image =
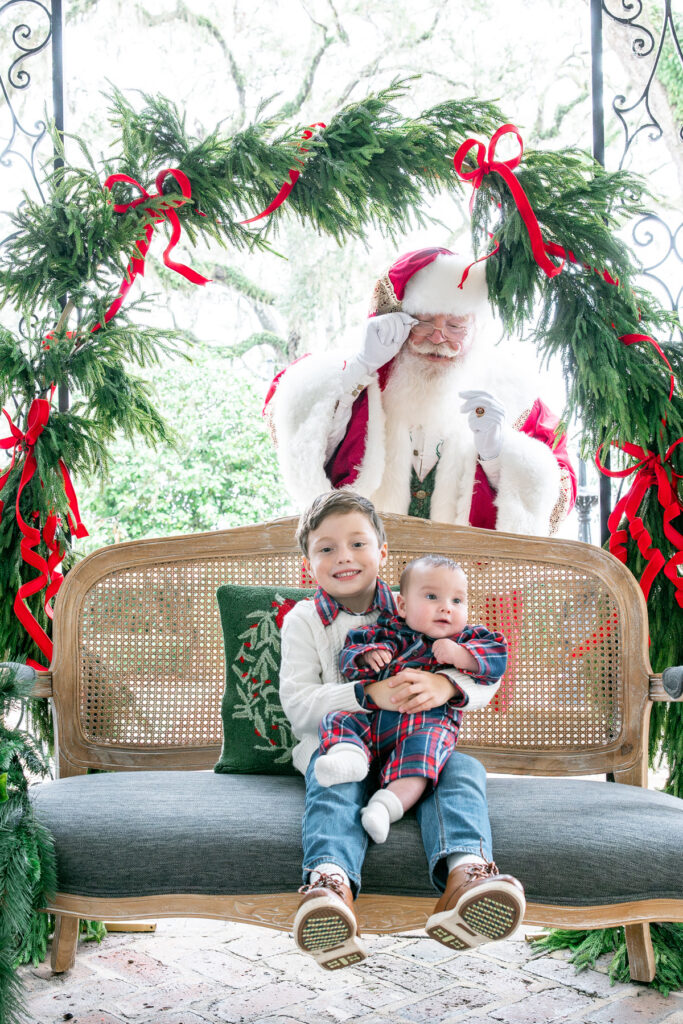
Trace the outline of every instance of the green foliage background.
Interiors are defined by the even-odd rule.
[[[197,343],[191,349],[190,362],[183,368],[183,390],[179,390],[175,373],[162,373],[155,386],[159,408],[175,430],[176,446],[160,453],[144,444],[122,438],[116,442],[116,456],[107,478],[79,488],[82,505],[87,509],[87,523],[90,537],[78,547],[87,551],[103,545],[150,536],[200,532],[264,521],[293,512],[280,479],[275,450],[260,414],[264,388],[240,367],[225,375],[225,353],[216,347]]]

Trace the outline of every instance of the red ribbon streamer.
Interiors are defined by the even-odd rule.
[[[630,535],[648,564],[639,582],[647,601],[653,581],[661,570],[674,585],[677,604],[683,608],[683,578],[678,571],[678,566],[683,565],[683,535],[672,526],[672,521],[683,512],[683,508],[665,468],[665,463],[670,462],[674,449],[683,442],[683,438],[679,438],[668,449],[663,459],[654,453],[634,444],[613,442],[614,446],[640,461],[625,470],[612,471],[605,468],[599,461],[601,446],[594,458],[599,471],[610,477],[624,478],[635,473],[635,478],[627,494],[622,497],[607,519],[610,532],[609,549],[623,564],[628,560],[626,544]],[[646,493],[653,486],[657,486],[657,496],[663,511],[663,526],[665,536],[676,549],[676,553],[667,560],[661,550],[652,545],[652,538],[637,512]],[[619,524],[625,516],[628,528],[620,531]],[[671,470],[675,480],[683,477]]]
[[[470,204],[471,212],[476,190],[480,187],[486,174],[496,172],[506,181],[527,229],[536,263],[552,278],[561,272],[567,259],[576,264],[581,262],[572,251],[556,243],[544,242],[536,217],[525,193],[513,172],[521,161],[523,153],[523,140],[513,124],[504,124],[493,134],[487,150],[483,142],[470,138],[464,141],[458,149],[454,157],[455,170],[462,179],[472,182],[473,188]],[[651,343],[666,364],[670,372],[669,402],[673,396],[675,380],[670,363],[656,340],[646,334],[626,334],[618,337],[626,345],[644,342]],[[507,161],[495,161],[496,146],[501,137],[510,134],[515,135],[519,143],[519,154]],[[476,148],[476,168],[470,171],[462,171],[463,162],[473,147]],[[602,271],[583,262],[584,268],[591,269],[602,276],[607,283],[618,287],[619,283],[606,269]],[[464,271],[459,285],[461,289],[473,264],[489,258],[498,250],[498,243],[490,253],[471,264]],[[547,258],[546,253],[559,257],[563,261],[559,267],[554,264]]]
[[[475,191],[480,188],[485,175],[495,172],[501,176],[509,187],[528,233],[534,257],[539,267],[552,279],[562,271],[564,262],[558,267],[546,256],[545,245],[538,222],[527,196],[513,171],[521,161],[523,153],[523,141],[516,127],[509,123],[501,126],[493,135],[487,149],[481,141],[470,138],[466,139],[458,149],[454,157],[454,166],[457,173],[463,180],[472,182],[473,188],[470,209],[473,203]],[[519,142],[519,153],[514,157],[506,161],[495,161],[495,150],[498,142],[503,136],[513,134]],[[474,147],[476,151],[476,168],[470,171],[462,171],[463,161]]]
[[[675,379],[672,368],[666,356],[660,346],[651,336],[643,334],[627,334],[619,337],[619,340],[628,345],[644,342],[652,344],[667,366],[670,372],[670,386],[668,400],[671,401],[673,396]]]
[[[290,169],[288,173],[290,179],[284,183],[277,194],[268,206],[260,213],[255,216],[245,220],[240,221],[241,224],[248,224],[256,221],[270,214],[284,202],[291,192],[299,177],[301,172],[295,169]],[[326,128],[326,124],[322,122],[317,122],[312,124],[303,133],[302,139],[307,140],[313,136],[313,132],[311,129],[317,127]],[[298,150],[303,153],[309,152],[301,145]]]
[[[619,335],[619,340],[626,345],[636,344],[642,342],[650,343],[656,350],[670,371],[670,386],[668,400],[672,400],[675,384],[675,380],[672,368],[665,354],[655,339],[645,333]],[[577,265],[580,261],[573,252],[555,243],[546,243],[545,247],[547,251],[555,255],[568,259]],[[584,269],[591,269],[602,277],[607,283],[619,287],[619,280],[612,277],[607,270],[600,271],[597,267],[593,267],[589,264],[583,263]]]
[[[184,205],[187,200],[191,198],[191,185],[188,177],[178,169],[167,168],[158,173],[155,181],[158,192],[153,196],[136,180],[125,174],[111,174],[104,183],[104,187],[110,190],[115,182],[125,182],[136,187],[142,194],[139,198],[127,203],[115,204],[113,209],[118,213],[123,213],[152,199],[165,198],[162,189],[164,181],[169,174],[181,187],[181,197],[167,196],[168,205],[160,209],[146,208],[146,212],[153,218],[154,223],[145,225],[143,239],[138,240],[139,255],[133,257],[129,264],[126,275],[120,287],[119,294],[105,314],[104,323],[108,323],[119,311],[129,290],[138,274],[144,275],[145,260],[153,235],[155,226],[166,220],[172,225],[171,237],[163,255],[164,264],[170,269],[180,274],[192,283],[202,285],[209,283],[210,279],[205,278],[188,266],[171,259],[170,254],[181,237],[181,226],[175,208]],[[103,326],[99,322],[92,330],[92,334]]]
[[[56,541],[56,532],[60,518],[53,513],[48,515],[42,536],[49,553],[47,561],[35,550],[41,541],[41,530],[24,521],[20,506],[23,492],[34,476],[37,466],[35,446],[49,419],[54,385],[49,399],[34,399],[28,411],[26,433],[16,426],[6,410],[2,410],[9,423],[10,436],[0,440],[0,448],[13,451],[10,466],[0,479],[0,493],[4,487],[19,457],[25,456],[15,504],[16,518],[22,537],[20,544],[21,557],[26,564],[38,570],[39,575],[21,585],[15,596],[13,608],[16,616],[49,662],[52,656],[52,642],[26,605],[27,598],[45,589],[44,608],[51,619],[53,614],[50,602],[57,592],[63,579],[57,568],[63,556]],[[87,531],[81,520],[75,493],[66,465],[60,458],[59,463],[69,506],[68,518],[71,531],[78,537],[88,536]],[[39,670],[46,668],[30,658],[26,663]],[[0,519],[4,505],[0,501]]]

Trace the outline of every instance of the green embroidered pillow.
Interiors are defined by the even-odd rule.
[[[279,700],[280,641],[283,618],[297,601],[313,594],[315,590],[283,587],[224,585],[217,592],[224,642],[226,665],[226,683],[221,708],[223,728],[223,743],[221,756],[214,769],[218,773],[244,773],[297,775],[291,760],[291,752],[296,742]]]

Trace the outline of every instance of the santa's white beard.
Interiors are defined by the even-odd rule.
[[[405,346],[395,358],[382,398],[389,434],[393,428],[422,426],[426,430],[437,430],[451,426],[461,403],[457,392],[467,386],[466,380],[472,361],[470,353],[448,357],[444,356],[438,360],[429,360],[415,354]]]

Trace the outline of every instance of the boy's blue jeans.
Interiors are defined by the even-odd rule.
[[[444,891],[448,874],[446,859],[451,853],[466,853],[480,855],[480,842],[486,859],[492,859],[491,834],[486,796],[486,775],[484,767],[475,759],[456,750],[443,768],[438,784],[415,807],[433,884],[440,891]],[[323,787],[318,783],[314,770],[317,752],[311,760],[306,773],[306,802],[302,828],[304,858],[303,863],[303,881],[307,882],[309,872],[322,863],[333,863],[347,871],[355,897],[360,890],[361,872],[369,838],[360,821],[360,811],[369,798],[369,780]]]

